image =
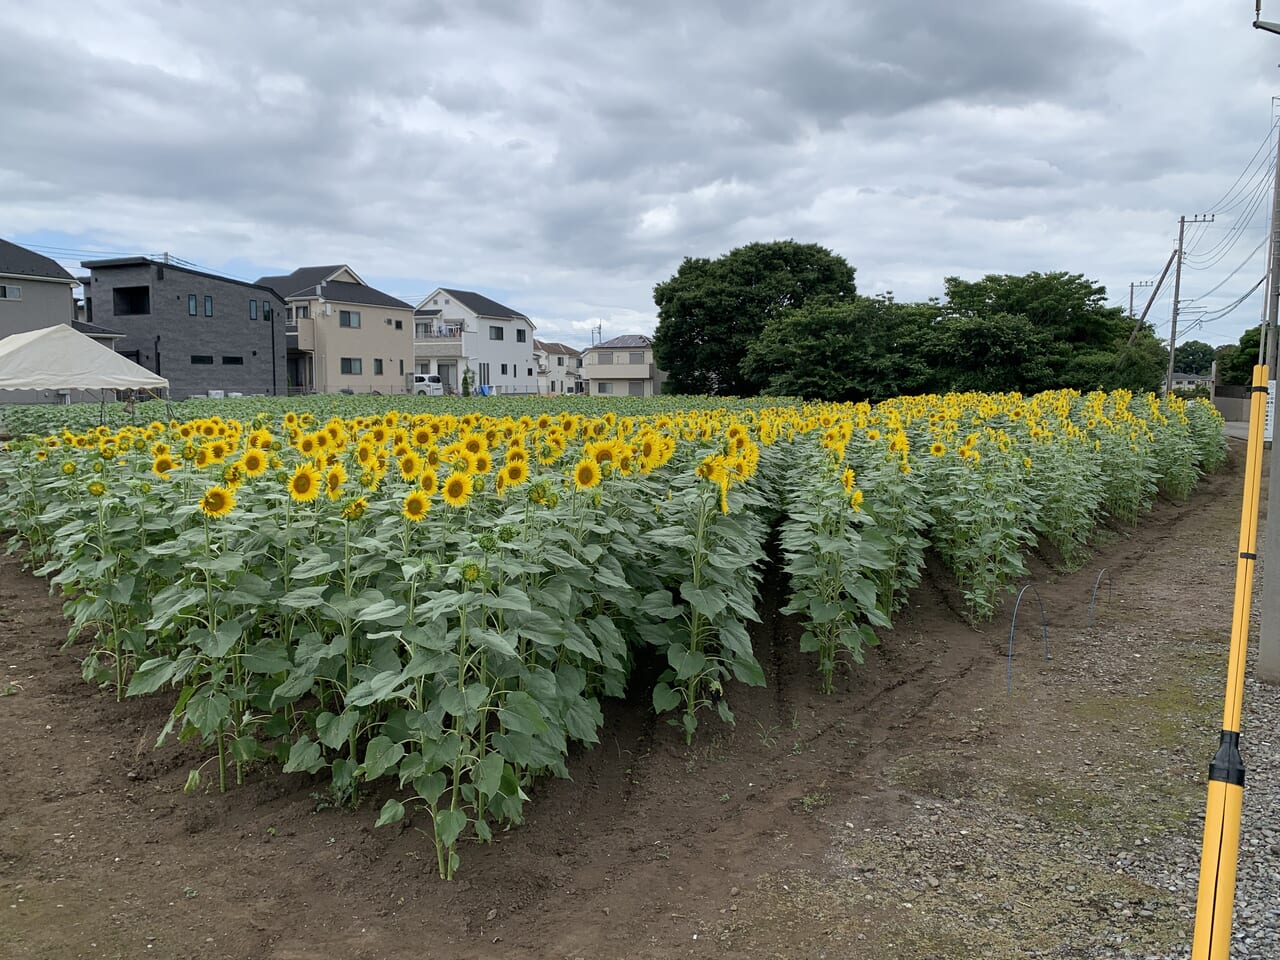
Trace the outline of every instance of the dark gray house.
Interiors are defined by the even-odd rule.
[[[272,288],[212,274],[161,259],[131,257],[83,262],[91,277],[85,289],[86,319],[121,332],[116,351],[169,380],[171,396],[180,399],[214,392],[271,395],[286,395],[286,342],[284,301]]]

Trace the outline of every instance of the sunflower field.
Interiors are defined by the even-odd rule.
[[[663,398],[604,406],[588,397],[551,409],[537,398],[396,411],[390,398],[343,398],[346,408],[263,409],[261,398],[231,414],[209,405],[196,418],[96,427],[82,422],[9,442],[0,456],[0,515],[11,534],[6,544],[65,597],[69,644],[81,651],[84,677],[121,697],[165,693],[173,706],[161,736],[201,745],[204,761],[187,777],[189,791],[215,779],[221,790],[263,765],[326,778],[334,802],[353,802],[380,780],[391,785],[379,825],[413,814],[430,819],[441,877],[454,876],[460,843],[521,820],[529,786],[543,775],[566,776],[570,745],[598,742],[603,698],[624,696],[637,658],[660,659],[650,702],[689,738],[709,715],[731,724],[733,685],[766,682],[750,642],[774,532],[788,591],[785,611],[797,618],[824,690],[843,666],[860,661],[919,581],[928,548],[954,573],[974,620],[989,619],[1025,570],[1025,551],[1043,540],[1071,563],[1102,519],[1134,523],[1160,494],[1179,500],[1227,455],[1221,419],[1209,404],[1118,393],[1055,392],[1033,396],[974,394],[898,398],[878,405],[779,404]]]

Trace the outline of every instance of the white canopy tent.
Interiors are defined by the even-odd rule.
[[[53,390],[66,391],[74,389],[154,390],[168,388],[169,381],[64,324],[12,335],[0,340],[0,390]]]

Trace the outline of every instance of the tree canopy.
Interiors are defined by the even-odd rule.
[[[1178,344],[1175,349],[1175,371],[1180,372],[1201,375],[1209,375],[1215,356],[1215,350],[1210,344],[1197,340],[1192,340]]]
[[[1105,287],[1072,272],[990,274],[976,281],[947,277],[943,302],[897,303],[892,296],[857,296],[852,265],[824,247],[790,240],[742,246],[716,259],[686,258],[674,277],[654,287],[659,320],[654,340],[655,362],[669,373],[668,387],[675,392],[749,396],[762,393],[834,400],[883,399],[896,394],[974,390],[1035,392],[1051,388],[1157,390],[1163,381],[1169,355],[1148,323],[1137,328],[1120,307],[1107,306]],[[1197,366],[1213,355],[1191,344],[1188,354]]]
[[[674,277],[655,286],[654,297],[659,314],[653,345],[656,364],[668,373],[668,387],[674,392],[745,396],[759,393],[769,380],[744,373],[743,365],[748,349],[772,319],[815,300],[837,303],[855,298],[854,269],[843,258],[818,245],[785,241],[747,244],[716,259],[686,257]]]
[[[1245,386],[1252,384],[1253,368],[1257,362],[1261,340],[1261,324],[1243,331],[1235,350],[1220,361],[1219,374],[1222,384]]]

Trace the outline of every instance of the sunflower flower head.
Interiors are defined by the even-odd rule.
[[[223,486],[215,486],[208,489],[200,500],[200,509],[207,516],[213,518],[220,518],[229,514],[235,506],[235,500],[234,493],[229,489]]]
[[[454,508],[462,508],[467,504],[474,490],[474,482],[471,476],[464,472],[453,472],[444,482],[441,489],[442,497],[447,505]]]
[[[315,500],[320,492],[321,484],[321,477],[319,472],[310,462],[304,462],[298,466],[288,481],[288,488],[290,496],[296,502],[310,502]]]
[[[401,513],[404,518],[413,523],[420,523],[428,513],[430,507],[429,498],[420,490],[413,490],[403,500]]]

